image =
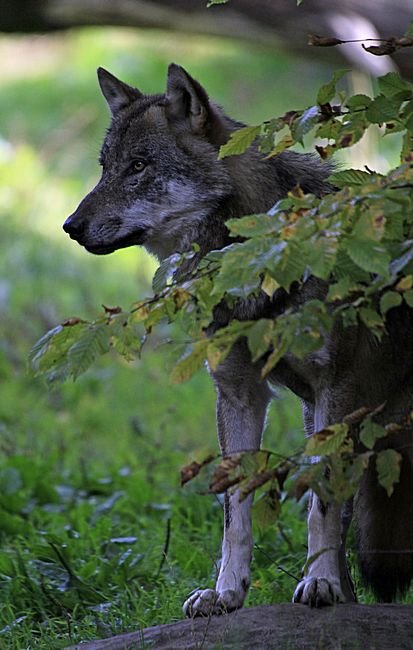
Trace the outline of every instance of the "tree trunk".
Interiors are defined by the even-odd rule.
[[[72,646],[66,650],[128,650],[146,648],[156,650],[246,650],[328,650],[383,650],[392,648],[399,650],[413,650],[413,606],[387,605],[364,605],[350,604],[320,609],[312,609],[302,605],[283,604],[249,608],[219,617],[188,619],[178,622],[154,627],[97,641]]]

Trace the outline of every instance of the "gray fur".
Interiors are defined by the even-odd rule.
[[[141,244],[160,259],[189,249],[194,241],[200,246],[200,256],[231,243],[224,223],[227,219],[266,211],[298,183],[302,189],[319,195],[332,190],[326,179],[331,169],[312,156],[286,152],[267,160],[252,146],[245,154],[217,160],[218,149],[241,124],[227,117],[208,97],[206,91],[179,66],[170,64],[166,94],[147,96],[100,69],[99,81],[113,118],[101,151],[102,178],[63,225],[66,232],[92,253],[105,254],[126,246]],[[388,313],[388,334],[378,346],[368,331],[361,326],[344,329],[337,323],[323,348],[301,361],[287,354],[272,371],[268,381],[261,379],[262,360],[253,365],[245,342],[236,343],[227,359],[212,373],[217,393],[217,429],[223,455],[259,447],[267,409],[272,395],[270,384],[286,386],[302,398],[306,435],[332,424],[361,406],[376,407],[385,401],[379,422],[400,421],[411,410],[413,390],[413,322],[411,310],[399,308]],[[413,502],[412,495],[413,465],[412,434],[407,432],[390,442],[403,451],[403,469],[400,483],[390,500],[376,482],[373,466],[366,472],[356,501],[362,573],[381,599],[389,600],[409,586],[413,573]],[[355,598],[345,562],[345,537],[351,517],[351,503],[342,510],[332,503],[325,507],[314,496],[309,516],[309,557],[316,557],[296,591],[293,600],[319,606]],[[250,515],[251,498],[240,504],[236,494],[227,495],[221,568],[215,589],[197,590],[185,603],[185,612],[192,615],[232,610],[242,606],[249,583],[249,567],[252,550]],[[265,294],[240,302],[231,310],[223,302],[215,311],[211,332],[235,318],[243,320],[265,317],[275,318],[287,308],[296,308],[311,297],[325,298],[327,285],[311,278],[301,287],[288,293],[278,290],[271,301]]]

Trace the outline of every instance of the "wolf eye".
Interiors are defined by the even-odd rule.
[[[131,170],[136,173],[141,173],[146,167],[146,162],[140,159],[135,159],[131,164]]]

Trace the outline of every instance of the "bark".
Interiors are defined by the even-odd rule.
[[[317,649],[346,650],[381,650],[387,648],[396,648],[400,650],[411,650],[413,646],[413,606],[387,605],[362,605],[350,604],[320,609],[312,609],[302,605],[282,604],[284,605],[262,606],[240,610],[228,615],[206,619],[188,619],[175,623],[153,627],[107,639],[71,646],[68,650],[127,650],[149,648],[160,650],[248,650],[255,648],[262,650],[313,650]]]
[[[326,36],[335,36],[343,39],[366,38],[375,34],[383,37],[400,36],[406,31],[412,19],[411,0],[341,0],[337,2],[327,2],[323,0],[305,0],[299,8],[294,0],[230,0],[228,4],[206,7],[206,0],[13,0],[0,3],[0,31],[13,32],[42,32],[66,29],[77,26],[94,25],[130,26],[171,30],[187,33],[209,34],[234,37],[270,47],[283,45],[290,51],[306,57],[338,62],[347,59],[354,65],[377,74],[386,72],[391,64],[389,57],[378,57],[365,53],[360,46],[341,46],[328,49],[308,46],[307,41],[310,33]],[[412,48],[406,47],[394,55],[394,59],[404,75],[413,79],[413,63]]]

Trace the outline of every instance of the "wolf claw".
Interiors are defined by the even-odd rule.
[[[338,581],[332,579],[311,577],[307,577],[300,581],[294,593],[293,602],[307,604],[311,607],[323,607],[345,602],[345,599]]]
[[[183,605],[183,612],[188,617],[219,615],[228,613],[242,607],[243,601],[235,590],[228,589],[221,592],[218,592],[212,589],[206,589],[204,590],[197,590],[190,595]]]

